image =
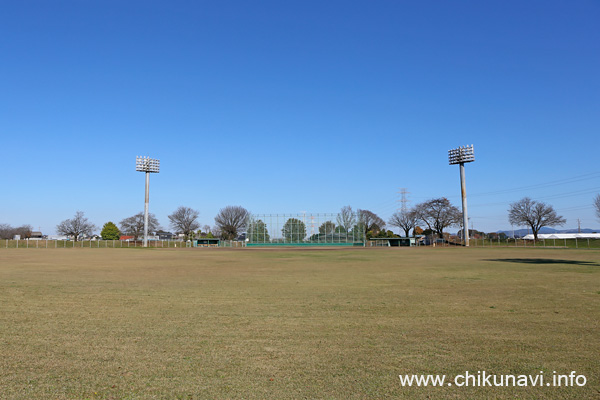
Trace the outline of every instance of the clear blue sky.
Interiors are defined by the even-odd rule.
[[[220,207],[239,204],[256,213],[335,212],[345,205],[374,211],[386,220],[400,205],[399,188],[407,188],[411,204],[444,195],[460,207],[459,168],[447,165],[447,149],[474,143],[477,160],[466,167],[470,214],[475,229],[490,231],[510,228],[506,211],[510,202],[527,196],[550,203],[568,220],[566,227],[600,227],[593,214],[592,199],[600,190],[600,3],[596,1],[251,1],[4,1],[0,18],[0,117],[2,188],[0,192],[0,223],[29,224],[51,235],[58,223],[80,210],[97,225],[120,220],[143,210],[145,177],[134,168],[136,154],[160,158],[162,172],[151,176],[150,209],[168,229],[167,215],[182,204],[200,210],[200,223],[212,225]]]

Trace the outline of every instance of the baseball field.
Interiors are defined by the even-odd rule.
[[[0,250],[0,399],[292,399],[473,398],[524,399],[555,398],[591,399],[600,397],[600,250],[516,248],[252,249],[4,249]],[[470,384],[466,372],[482,378],[482,374],[538,377],[535,384],[499,386]],[[399,375],[447,375],[443,387],[407,385]],[[553,377],[570,374],[581,379],[556,386]]]

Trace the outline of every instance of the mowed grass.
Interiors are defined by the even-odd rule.
[[[242,399],[521,398],[600,398],[600,252],[550,249],[470,248],[299,250],[239,249],[52,249],[28,250],[6,249],[0,251],[0,399]],[[501,388],[447,387],[402,387],[398,374],[445,374],[449,376],[486,370],[488,374],[544,374],[548,383],[554,370],[563,375],[575,371],[588,377],[586,387],[505,387]]]

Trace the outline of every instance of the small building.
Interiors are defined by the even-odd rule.
[[[124,241],[130,241],[135,239],[135,236],[123,235],[121,235],[119,240]]]
[[[70,239],[65,235],[48,235],[47,239],[50,240],[65,241]]]
[[[170,232],[162,231],[158,231],[154,234],[157,236],[158,236],[158,240],[173,240],[174,234]]]
[[[43,237],[42,232],[38,231],[32,231],[31,234],[30,239],[37,240],[43,239]]]

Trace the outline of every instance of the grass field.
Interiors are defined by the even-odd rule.
[[[235,399],[243,399],[522,398],[590,399],[600,397],[600,250],[496,248],[407,248],[311,250],[230,249],[87,249],[0,250],[0,399]],[[491,374],[543,374],[550,383],[553,370],[562,375],[574,371],[587,377],[585,387],[402,387],[398,374],[445,374],[450,376],[483,370]]]

